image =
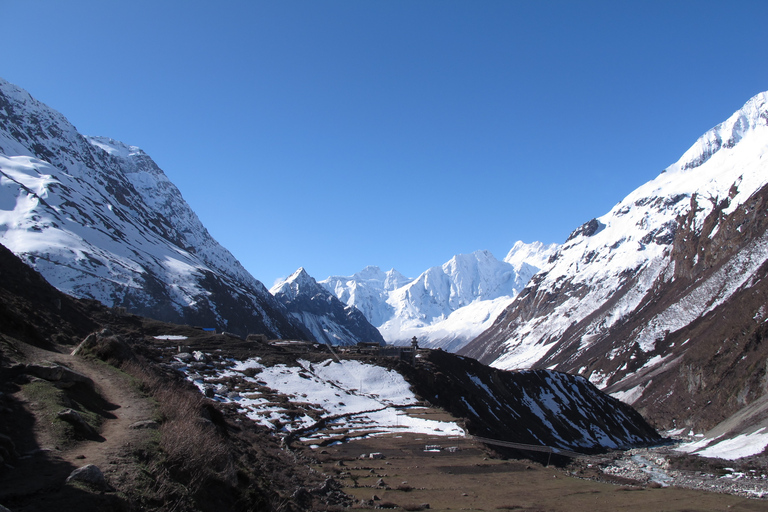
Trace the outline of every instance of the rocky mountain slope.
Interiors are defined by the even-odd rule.
[[[62,291],[162,320],[213,327],[244,335],[252,331],[274,337],[311,337],[237,260],[212,238],[176,188],[143,150],[107,138],[82,136],[62,115],[34,99],[23,89],[0,79],[0,241]]]
[[[286,280],[275,285],[270,291],[286,308],[290,314],[310,330],[316,341],[330,345],[354,345],[360,342],[372,342],[384,345],[384,340],[378,330],[370,324],[363,314],[353,306],[349,306],[341,302],[338,298],[316,282],[304,269],[300,268]]]
[[[768,257],[768,237],[765,232],[768,173],[768,93],[751,98],[742,109],[700,138],[675,164],[625,198],[606,214],[579,227],[492,326],[460,352],[501,368],[550,368],[577,373],[636,406],[658,426],[706,430],[739,413],[745,416],[717,435],[730,437],[757,432],[766,427],[761,401],[766,392],[765,304],[764,276]]]
[[[545,246],[539,242],[528,244],[517,242],[503,261],[498,261],[488,250],[455,256],[443,265],[429,269],[415,279],[407,279],[394,270],[384,273],[376,267],[370,267],[350,277],[331,277],[319,283],[343,301],[360,309],[388,342],[398,344],[409,343],[413,335],[419,339],[422,346],[455,350],[483,331],[498,314],[526,284],[555,249],[556,245]]]

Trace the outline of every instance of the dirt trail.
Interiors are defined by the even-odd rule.
[[[137,422],[150,419],[152,414],[152,406],[148,400],[140,395],[125,374],[108,365],[65,354],[57,354],[55,361],[91,378],[97,391],[106,401],[115,406],[115,410],[109,411],[116,417],[104,419],[100,433],[104,441],[83,441],[61,453],[63,459],[76,465],[95,464],[104,471],[125,448],[138,441],[144,433],[139,429],[130,429],[131,425]]]
[[[103,419],[98,440],[81,440],[66,446],[57,446],[51,437],[44,419],[35,413],[40,410],[38,405],[25,399],[21,391],[15,394],[26,411],[36,419],[29,425],[34,435],[36,448],[29,451],[27,446],[20,454],[21,458],[14,463],[13,470],[3,474],[3,485],[0,491],[0,503],[14,510],[30,511],[47,510],[50,504],[68,497],[77,491],[64,484],[67,477],[74,469],[90,464],[98,466],[104,474],[109,485],[118,490],[131,480],[136,470],[132,449],[141,445],[152,435],[150,430],[130,428],[134,423],[152,418],[154,410],[152,402],[142,395],[132,383],[128,375],[105,363],[85,359],[65,353],[47,351],[32,347],[26,347],[26,359],[40,364],[52,363],[61,365],[90,378],[94,384]]]

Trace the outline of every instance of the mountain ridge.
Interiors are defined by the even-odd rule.
[[[0,79],[0,211],[0,240],[62,291],[163,320],[202,325],[239,333],[260,332],[273,337],[312,337],[294,321],[259,281],[249,274],[232,254],[215,241],[161,169],[142,150],[107,138],[81,136],[66,118],[11,83]]]

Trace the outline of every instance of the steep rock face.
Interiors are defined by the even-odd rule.
[[[0,79],[0,240],[59,289],[73,296],[96,299],[108,306],[119,307],[160,320],[216,327],[240,334],[259,332],[274,337],[308,337],[303,327],[287,317],[286,312],[259,281],[255,280],[226,249],[212,238],[176,188],[150,158],[138,148],[105,138],[83,137],[62,115],[36,100],[20,88]]]
[[[556,248],[555,244],[547,246],[538,242],[527,244],[518,241],[503,261],[499,261],[487,250],[456,256],[441,266],[430,268],[415,279],[406,279],[393,270],[385,274],[373,266],[349,278],[333,277],[319,283],[346,303],[356,305],[379,330],[389,343],[408,343],[416,335],[421,346],[455,351],[485,329],[512,299]]]
[[[768,241],[765,236],[765,186],[768,181],[768,93],[753,97],[741,110],[703,136],[677,163],[623,200],[607,214],[579,228],[493,325],[461,352],[501,368],[552,368],[586,375],[593,383],[638,406],[645,415],[662,426],[688,425],[705,430],[764,393],[762,359],[763,277],[768,251]]]
[[[768,298],[768,185],[763,187],[728,215],[722,215],[729,202],[727,198],[707,216],[701,229],[693,229],[683,217],[670,254],[674,265],[674,277],[649,294],[642,310],[618,329],[615,335],[630,337],[654,324],[665,323],[670,326],[657,337],[649,360],[642,365],[621,353],[602,370],[606,377],[606,389],[630,403],[660,424],[669,427],[690,427],[707,430],[764,399],[768,390],[768,344],[764,343],[768,335],[766,302]],[[758,411],[753,411],[740,427],[768,425],[768,410],[763,404]],[[685,323],[673,319],[685,319],[703,310],[701,314]]]
[[[384,345],[384,341],[378,330],[368,322],[364,315],[354,307],[346,305],[314,280],[304,269],[300,268],[286,280],[274,286],[271,291],[277,300],[281,302],[292,315],[310,330],[317,341],[330,345],[354,345],[360,342],[373,342]]]

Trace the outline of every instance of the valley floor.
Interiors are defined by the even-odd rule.
[[[596,460],[579,462],[566,468],[558,468],[524,460],[504,460],[490,457],[482,446],[463,438],[429,437],[411,434],[403,434],[364,439],[313,450],[318,461],[314,468],[335,478],[344,486],[343,491],[356,497],[356,508],[379,507],[412,510],[446,510],[486,511],[497,510],[537,510],[573,512],[603,510],[657,511],[708,510],[738,510],[749,511],[766,510],[765,500],[673,486],[664,487],[652,481],[641,471],[624,476],[600,472]],[[371,453],[380,454],[381,458],[370,458]]]

